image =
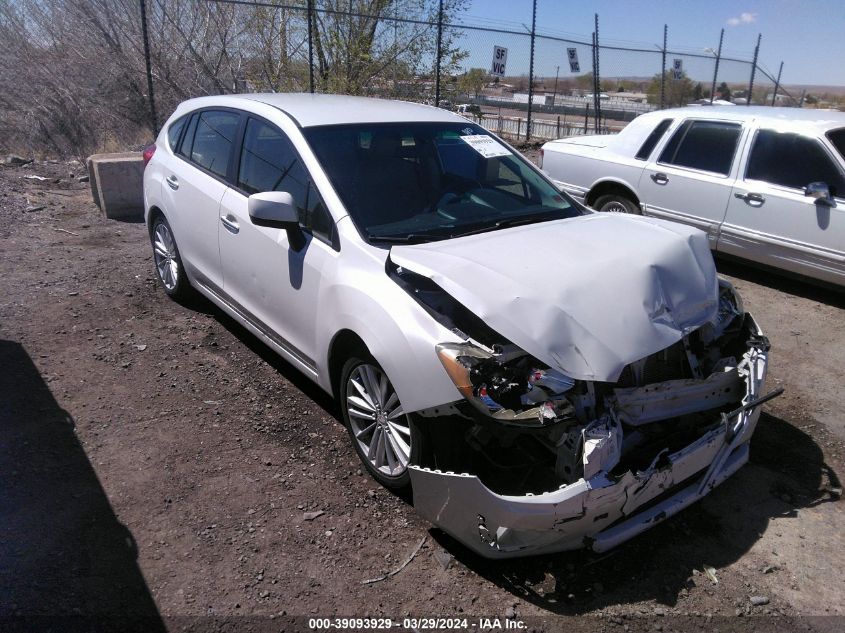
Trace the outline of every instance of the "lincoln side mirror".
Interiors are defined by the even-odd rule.
[[[299,225],[299,216],[292,195],[287,192],[263,192],[250,195],[248,199],[248,210],[251,222],[258,226],[282,229],[286,231],[290,246],[295,250],[299,250],[303,247],[305,242],[304,235]]]
[[[804,194],[805,196],[813,198],[815,203],[821,205],[831,207],[836,206],[828,186],[825,182],[813,182],[806,186]]]

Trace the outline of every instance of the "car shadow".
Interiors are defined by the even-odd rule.
[[[120,523],[75,431],[74,420],[57,404],[49,388],[21,344],[0,339],[0,521],[0,628],[4,631],[31,630],[77,631],[110,628],[115,630],[161,632],[166,630],[137,562],[138,548],[131,532]]]
[[[702,572],[706,565],[718,570],[735,562],[757,542],[773,518],[795,516],[798,509],[839,500],[837,489],[842,489],[838,476],[825,461],[822,451],[812,438],[786,421],[764,413],[753,438],[749,463],[700,502],[616,549],[601,555],[580,551],[502,561],[483,559],[437,529],[431,529],[434,539],[467,567],[517,597],[555,614],[574,615],[590,613],[610,606],[652,600],[673,608],[692,585],[710,582]]]
[[[718,272],[727,275],[764,286],[789,294],[826,304],[831,306],[845,309],[845,289],[804,277],[789,274],[760,265],[755,265],[721,254],[715,254],[715,258]]]

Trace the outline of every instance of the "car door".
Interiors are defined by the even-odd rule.
[[[736,169],[735,158],[742,133],[742,125],[736,122],[704,119],[687,119],[679,125],[659,153],[647,163],[640,177],[638,189],[645,214],[682,222],[706,231],[713,249],[716,243],[719,227],[724,218]]]
[[[839,284],[845,283],[845,175],[830,151],[814,136],[761,127],[755,134],[742,173],[733,190],[718,246],[719,251]],[[825,182],[836,195],[832,208],[805,195],[805,188],[812,182]]]
[[[174,155],[168,156],[164,165],[166,185],[163,192],[168,220],[173,228],[183,262],[193,278],[205,286],[223,287],[218,244],[218,213],[220,202],[228,188],[227,179],[235,134],[238,128],[240,114],[230,110],[202,110],[190,116],[187,129]]]
[[[247,321],[303,369],[315,373],[316,318],[324,269],[332,264],[340,252],[334,223],[301,158],[287,136],[276,126],[260,118],[249,116],[245,125],[235,173],[234,186],[224,194],[219,215],[219,240],[225,293]],[[300,249],[293,248],[286,230],[259,226],[251,222],[248,211],[248,195],[267,191],[285,191],[291,194],[299,212],[304,244]]]

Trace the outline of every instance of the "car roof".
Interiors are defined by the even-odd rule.
[[[274,107],[286,113],[301,127],[344,124],[384,122],[466,122],[462,118],[441,108],[415,103],[375,98],[339,95],[302,93],[257,93],[203,97],[189,100],[180,104],[179,111],[188,111],[203,107],[221,106],[250,110],[253,103],[258,102]]]
[[[713,119],[745,122],[754,120],[764,123],[774,124],[781,128],[794,121],[798,127],[816,127],[824,130],[836,127],[845,126],[845,112],[811,109],[780,107],[756,106],[739,106],[735,107],[717,106],[692,106],[655,111],[642,115],[650,118],[693,117],[697,119]]]

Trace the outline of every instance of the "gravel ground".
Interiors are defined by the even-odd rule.
[[[733,264],[719,263],[773,342],[770,386],[783,385],[787,394],[767,405],[754,439],[750,463],[704,501],[604,557],[579,552],[501,563],[480,560],[417,517],[407,499],[388,492],[362,473],[332,400],[209,303],[177,306],[157,287],[144,225],[102,220],[76,163],[39,163],[22,167],[0,167],[0,515],[0,628],[68,627],[55,616],[129,617],[144,630],[307,630],[307,617],[460,617],[479,628],[481,616],[522,623],[536,630],[783,630],[841,631],[845,622],[845,539],[839,475],[843,472],[845,335],[845,296]],[[415,552],[403,571],[377,583],[362,584],[400,567]]]

